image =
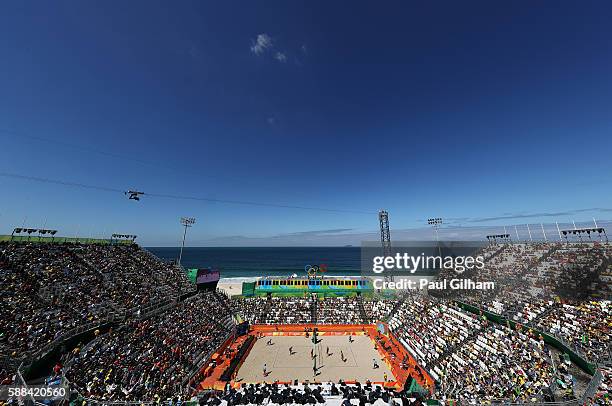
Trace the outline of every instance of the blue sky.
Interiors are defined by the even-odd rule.
[[[0,176],[0,231],[5,233],[20,225],[56,227],[61,234],[102,235],[112,232],[137,233],[144,245],[175,245],[181,234],[177,219],[185,214],[199,219],[190,233],[192,245],[278,245],[355,243],[342,235],[365,235],[377,229],[377,209],[388,209],[393,230],[421,228],[427,216],[445,217],[449,226],[498,226],[536,222],[605,220],[611,218],[612,42],[612,5],[608,2],[489,2],[257,2],[4,2],[0,8],[0,172],[124,190],[134,188],[151,193],[342,210],[331,212],[147,196],[136,204],[119,193]]]

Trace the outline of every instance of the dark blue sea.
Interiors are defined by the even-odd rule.
[[[185,268],[205,268],[209,267],[219,269],[223,279],[249,280],[259,276],[288,276],[294,274],[305,275],[305,265],[314,265],[327,264],[327,274],[337,276],[360,275],[361,256],[360,247],[258,247],[194,248],[184,248],[182,264]],[[146,248],[157,256],[164,260],[173,260],[178,258],[180,248],[158,247]]]

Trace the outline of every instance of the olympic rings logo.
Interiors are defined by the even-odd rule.
[[[327,265],[323,264],[319,265],[311,265],[309,264],[305,266],[305,270],[308,275],[308,276],[312,277],[317,275],[317,274],[321,272],[322,273],[327,271]]]
[[[305,268],[306,273],[307,271],[308,276],[315,276],[319,271],[319,267],[316,265],[306,265]]]

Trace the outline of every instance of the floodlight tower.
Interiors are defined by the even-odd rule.
[[[379,218],[381,237],[381,243],[383,251],[384,257],[391,256],[391,244],[390,233],[388,212],[384,210],[379,210]],[[393,276],[391,275],[386,276],[384,278],[393,281]]]
[[[443,222],[442,218],[437,217],[439,218],[429,218],[427,221],[428,225],[431,225],[434,230],[438,247],[440,258],[441,256],[441,249],[439,241],[439,237],[438,230],[440,226]]]
[[[389,223],[388,212],[382,209],[379,213],[379,217],[381,237],[381,243],[383,250],[383,255],[387,256],[391,255],[391,247],[390,234]]]
[[[194,217],[181,217],[180,223],[184,226],[184,232],[181,249],[180,252],[178,261],[178,265],[181,266],[182,255],[185,243],[187,228],[192,227],[193,224],[195,224],[196,220]]]

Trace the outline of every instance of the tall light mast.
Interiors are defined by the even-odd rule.
[[[391,256],[391,244],[389,223],[389,219],[388,212],[384,210],[379,210],[379,218],[381,238],[381,243],[384,257]],[[393,275],[385,275],[385,280],[393,281]]]
[[[382,209],[379,213],[379,217],[381,237],[381,243],[384,256],[391,256],[391,243],[390,236],[389,221],[388,212]]]
[[[196,220],[194,217],[181,217],[180,223],[184,226],[184,232],[181,249],[180,252],[178,262],[179,266],[181,266],[182,255],[185,243],[187,228],[192,227],[193,224],[195,224]]]
[[[440,257],[442,256],[440,243],[439,240],[439,235],[438,230],[440,226],[443,222],[442,218],[438,217],[436,218],[429,218],[427,221],[428,225],[432,226],[434,230],[438,247],[438,249]]]

